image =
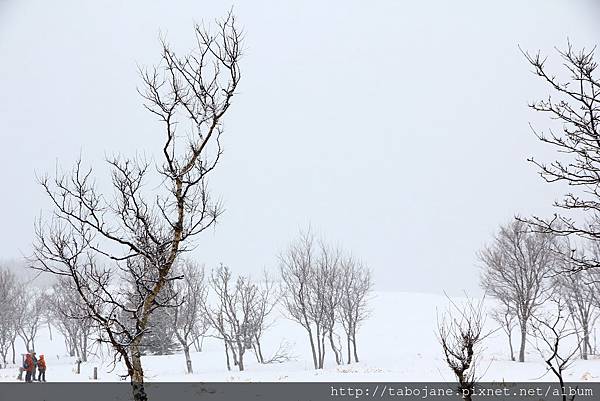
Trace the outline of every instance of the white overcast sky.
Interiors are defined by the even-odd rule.
[[[257,1],[233,2],[234,10],[246,33],[246,50],[242,65],[243,79],[225,124],[223,163],[211,180],[214,193],[222,197],[227,210],[216,227],[203,237],[194,257],[211,267],[222,261],[238,272],[258,273],[262,268],[277,268],[277,253],[309,223],[328,239],[350,249],[373,269],[379,290],[440,291],[476,290],[478,286],[477,250],[491,237],[498,225],[516,214],[550,214],[550,203],[561,194],[559,188],[543,184],[526,158],[552,155],[530,134],[529,121],[542,129],[548,122],[527,109],[528,101],[547,95],[547,89],[532,75],[518,48],[551,53],[554,45],[565,46],[568,37],[577,47],[597,45],[600,37],[600,6],[594,1],[541,0],[535,1],[343,1]],[[34,218],[50,207],[35,179],[35,173],[53,172],[57,163],[68,167],[79,154],[106,175],[101,163],[106,153],[156,155],[162,132],[153,117],[143,110],[136,88],[139,83],[136,66],[158,62],[158,35],[162,31],[178,51],[192,47],[193,21],[211,21],[225,13],[233,3],[216,1],[54,1],[0,0],[0,258],[7,259],[30,253]]]

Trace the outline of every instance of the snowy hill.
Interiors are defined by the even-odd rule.
[[[272,328],[267,332],[264,343],[265,358],[271,355],[282,341],[288,342],[294,358],[288,362],[263,365],[258,364],[253,354],[249,351],[246,356],[246,371],[227,371],[222,343],[215,338],[205,338],[203,351],[192,353],[194,375],[185,374],[185,360],[182,354],[163,356],[145,356],[143,360],[147,381],[404,381],[450,381],[454,379],[442,358],[441,348],[435,335],[437,314],[443,312],[448,307],[448,300],[442,295],[412,293],[376,292],[371,302],[372,315],[358,333],[358,351],[361,362],[337,367],[329,348],[324,370],[313,370],[308,341],[303,328],[282,316],[278,317]],[[91,381],[94,366],[98,368],[99,381],[117,381],[124,371],[119,364],[111,371],[112,354],[99,351],[81,366],[81,374],[75,374],[75,358],[67,357],[63,338],[54,331],[51,341],[47,327],[42,327],[36,342],[37,352],[46,356],[48,366],[47,381]],[[484,352],[478,368],[486,381],[554,381],[551,375],[543,376],[546,371],[543,362],[534,347],[528,344],[527,362],[523,363],[509,361],[507,339],[501,331],[497,331],[487,339]],[[577,360],[566,374],[567,381],[600,381],[600,358],[587,361]],[[18,372],[15,366],[0,370],[0,381],[14,381]],[[24,346],[19,342],[17,353],[24,352]],[[487,323],[492,330],[495,324],[491,319]],[[514,339],[516,348],[519,341]]]

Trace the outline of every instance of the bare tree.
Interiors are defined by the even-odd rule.
[[[222,211],[219,203],[212,200],[208,190],[207,179],[218,164],[221,154],[222,121],[230,105],[240,79],[241,35],[232,13],[219,23],[215,36],[200,26],[195,29],[197,50],[181,58],[163,40],[161,64],[156,68],[140,71],[145,87],[139,91],[144,100],[146,109],[161,122],[164,128],[164,140],[160,150],[162,159],[155,176],[151,175],[153,163],[139,158],[114,157],[107,162],[111,169],[114,197],[102,195],[90,169],[86,169],[80,160],[68,174],[57,174],[55,179],[41,177],[40,182],[54,206],[54,214],[47,222],[39,221],[37,228],[33,268],[68,277],[72,280],[91,317],[103,331],[102,341],[110,342],[115,351],[115,357],[124,363],[132,384],[134,399],[145,401],[144,376],[141,359],[141,349],[152,314],[164,305],[160,295],[169,282],[176,279],[171,273],[178,256],[192,246],[195,237],[213,224]],[[130,305],[131,290],[138,291],[136,305]],[[152,177],[158,182],[148,192],[146,186]],[[130,264],[131,259],[141,259],[144,263]]]
[[[504,300],[513,306],[519,323],[521,338],[519,354],[519,361],[524,363],[528,325],[537,308],[548,298],[549,282],[548,277],[555,269],[557,262],[555,245],[556,241],[553,235],[532,231],[527,224],[515,219],[512,223],[501,227],[492,244],[485,247],[478,255],[484,266],[481,281],[482,286],[487,293],[500,300]]]
[[[228,351],[232,352],[234,362],[241,372],[245,369],[244,358],[246,351],[252,348],[252,343],[256,335],[256,327],[253,314],[258,297],[258,287],[250,281],[249,277],[239,276],[235,281],[229,268],[222,265],[213,272],[210,279],[210,286],[216,297],[218,304],[214,307],[206,306],[205,312],[213,327],[224,342],[228,365],[230,370]]]
[[[256,301],[251,305],[252,321],[254,337],[252,343],[258,362],[264,364],[274,362],[280,362],[286,359],[287,350],[281,345],[272,357],[265,359],[263,353],[261,342],[264,334],[272,324],[271,315],[275,307],[279,301],[279,293],[273,281],[265,270],[262,281],[257,286],[257,294]]]
[[[356,337],[357,331],[362,323],[369,315],[368,302],[373,283],[370,270],[359,261],[351,256],[346,256],[341,259],[340,268],[340,277],[341,299],[339,303],[339,317],[347,339],[347,364],[351,363],[351,347],[355,362],[359,362],[357,350],[357,342]]]
[[[560,294],[572,320],[578,337],[581,335],[581,341],[579,341],[582,359],[587,360],[592,348],[590,340],[590,334],[595,322],[598,317],[598,311],[595,296],[594,287],[590,284],[594,279],[589,273],[589,271],[577,271],[573,272],[566,272],[556,277],[557,287]]]
[[[579,347],[579,343],[572,347],[567,346],[565,351],[565,340],[576,334],[575,328],[571,327],[569,323],[569,318],[566,305],[559,297],[554,297],[548,302],[553,306],[553,310],[548,310],[538,316],[533,316],[532,325],[536,341],[535,345],[540,354],[544,358],[548,371],[552,372],[557,378],[560,384],[560,388],[564,390],[564,372],[571,365]],[[562,397],[563,401],[567,401],[567,396],[563,390]],[[572,401],[576,396],[573,396],[569,399]]]
[[[318,299],[322,297],[322,305],[325,315],[321,344],[322,352],[320,364],[322,369],[324,365],[325,347],[325,337],[327,337],[337,364],[339,365],[343,364],[342,347],[340,337],[336,332],[336,326],[340,319],[340,307],[343,292],[340,267],[340,261],[342,257],[342,253],[340,249],[333,248],[321,242],[320,247],[320,254],[317,260],[317,266],[316,273],[314,277],[313,287],[317,290],[316,294]]]
[[[20,285],[15,276],[11,271],[0,267],[0,356],[5,367],[8,362],[8,357],[11,346],[14,351],[14,342],[17,335],[18,321],[20,320],[19,301],[21,297]]]
[[[280,256],[280,265],[282,284],[283,303],[290,319],[299,323],[307,332],[311,348],[314,368],[319,369],[323,368],[325,352],[324,337],[327,332],[327,306],[324,296],[325,283],[319,279],[317,266],[319,257],[319,251],[313,233],[302,233],[298,240],[290,245],[286,252]]]
[[[471,401],[475,386],[478,380],[477,371],[477,366],[483,342],[490,333],[484,331],[486,316],[483,306],[484,299],[477,303],[469,299],[462,305],[458,305],[451,300],[449,310],[438,321],[438,328],[437,335],[443,351],[446,362],[456,377],[459,384],[459,390],[465,400]]]
[[[26,292],[26,297],[24,313],[20,315],[21,318],[18,323],[18,334],[25,344],[28,351],[35,351],[35,339],[39,329],[43,323],[44,309],[44,298],[38,291],[36,288],[29,288]]]
[[[547,99],[531,103],[530,107],[534,110],[547,115],[558,124],[556,128],[543,131],[532,130],[539,140],[555,149],[560,156],[549,162],[538,161],[533,158],[528,159],[539,169],[541,177],[548,183],[562,182],[568,184],[571,192],[566,193],[561,200],[554,202],[555,206],[563,211],[566,215],[555,214],[552,218],[546,219],[535,216],[529,221],[539,229],[557,235],[575,235],[588,240],[596,241],[600,239],[600,152],[600,81],[597,70],[598,65],[594,58],[594,49],[576,51],[569,42],[565,50],[557,50],[562,62],[564,74],[549,71],[546,58],[539,54],[523,53],[533,69],[535,74],[547,84],[551,92]],[[582,254],[580,258],[574,254],[572,267],[576,269],[586,269],[600,266],[600,261]],[[577,212],[581,220],[576,219],[570,212]]]
[[[204,275],[204,268],[199,266],[190,260],[184,260],[177,269],[184,279],[175,282],[174,285],[177,306],[170,311],[172,318],[172,322],[176,336],[183,349],[186,361],[186,367],[189,374],[193,374],[193,368],[190,353],[190,346],[196,342],[198,338],[206,333],[208,327],[206,318],[203,312],[203,307],[206,303],[207,290]]]
[[[12,338],[10,339],[11,345],[12,360],[12,364],[16,364],[16,342],[19,335],[19,329],[20,325],[24,318],[23,316],[26,312],[26,303],[24,287],[19,283],[14,300],[13,309],[14,315],[12,315],[12,319],[9,321],[12,327],[10,331]]]
[[[343,363],[341,339],[335,329],[341,325],[346,335],[347,359],[350,364],[352,347],[355,361],[358,362],[356,335],[358,327],[368,317],[367,301],[372,285],[370,272],[359,262],[339,248],[331,247],[322,240],[318,242],[310,230],[301,234],[298,240],[292,243],[285,252],[280,255],[280,264],[282,301],[289,318],[297,322],[306,330],[310,344],[315,369],[322,369],[324,365],[327,341],[333,352],[337,364]]]
[[[86,307],[82,304],[78,293],[71,280],[64,277],[59,277],[56,284],[52,288],[52,292],[47,297],[47,313],[51,322],[56,326],[63,336],[70,356],[75,356],[83,362],[87,362],[88,352],[88,345],[93,329],[94,321],[90,318]]]
[[[510,299],[499,299],[499,305],[494,309],[492,311],[490,315],[500,326],[507,336],[508,343],[509,345],[510,357],[512,361],[515,361],[514,350],[512,340],[512,334],[513,330],[518,324],[515,312],[515,308],[511,304]]]

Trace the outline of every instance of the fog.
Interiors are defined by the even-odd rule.
[[[225,120],[223,161],[211,179],[212,192],[223,200],[226,211],[215,227],[201,237],[193,256],[210,268],[222,262],[239,272],[253,273],[278,267],[277,254],[309,224],[323,237],[352,251],[373,269],[377,289],[433,292],[478,291],[477,250],[490,239],[499,224],[509,221],[515,214],[552,214],[551,202],[562,194],[560,187],[543,183],[526,157],[549,158],[553,152],[534,138],[528,124],[547,129],[551,122],[528,109],[527,102],[547,96],[548,90],[532,73],[519,48],[550,54],[549,66],[561,68],[553,46],[565,47],[568,38],[577,48],[598,43],[600,8],[594,1],[410,2],[384,1],[276,2],[128,1],[81,2],[1,0],[0,5],[0,169],[2,176],[0,203],[0,260],[30,255],[34,220],[51,206],[36,181],[36,174],[53,173],[58,165],[68,168],[79,155],[101,176],[108,177],[103,161],[108,154],[159,156],[162,129],[154,117],[144,110],[136,88],[141,83],[136,68],[159,61],[159,35],[164,35],[180,54],[193,46],[193,22],[212,22],[232,7],[246,34],[241,87]]]

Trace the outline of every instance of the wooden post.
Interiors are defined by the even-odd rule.
[[[97,369],[99,368],[95,367],[94,366],[93,375],[93,380],[97,380]]]

